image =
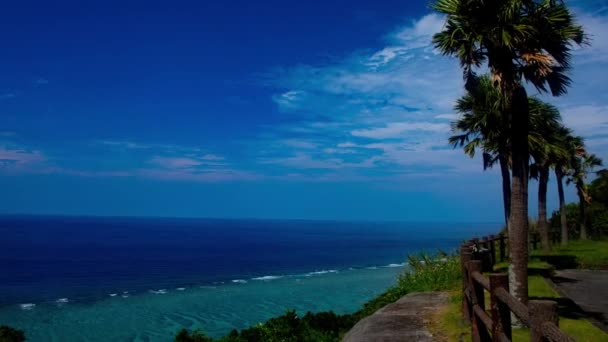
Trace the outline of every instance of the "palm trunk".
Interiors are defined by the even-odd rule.
[[[503,201],[504,212],[505,218],[505,223],[508,232],[511,203],[511,184],[510,173],[507,159],[503,154],[499,154],[499,162],[501,170],[502,181]]]
[[[586,219],[585,211],[585,198],[581,189],[581,184],[577,184],[577,190],[579,198],[579,209],[580,231],[580,239],[583,240],[587,240],[588,236],[587,235],[587,231],[585,219]]]
[[[526,304],[528,300],[528,272],[527,268],[528,260],[528,164],[529,158],[528,147],[529,114],[527,94],[523,86],[519,86],[513,91],[511,106],[511,116],[512,166],[512,185],[511,210],[509,224],[509,242],[511,261],[509,269],[509,279],[511,292],[517,299]]]
[[[546,252],[550,251],[550,242],[548,225],[547,220],[547,210],[546,212],[547,204],[547,186],[549,175],[549,169],[544,165],[539,166],[539,176],[538,199],[538,229],[540,234],[543,251]]]
[[[565,204],[565,199],[563,185],[563,179],[564,175],[561,167],[557,166],[555,168],[556,179],[558,188],[559,204],[560,209],[561,229],[561,245],[565,247],[568,243],[569,236],[568,235],[568,227],[566,211]]]

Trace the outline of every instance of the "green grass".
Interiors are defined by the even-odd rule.
[[[554,271],[555,267],[548,262],[535,259],[533,259],[528,262],[528,271],[530,275],[544,275],[548,276]],[[508,268],[508,262],[503,262],[495,264],[494,269],[497,272],[507,272]]]
[[[450,291],[449,303],[442,309],[434,313],[430,320],[431,321],[430,330],[436,340],[441,341],[471,341],[471,330],[470,325],[463,320],[462,315],[462,293],[460,287],[458,287]]]
[[[436,313],[432,319],[431,331],[436,338],[441,341],[467,341],[471,339],[470,325],[464,322],[462,318],[462,295],[459,287],[450,292],[450,300],[447,306],[442,310]],[[593,342],[608,341],[608,335],[584,318],[575,318],[563,317],[566,315],[570,315],[569,308],[560,306],[560,318],[559,325],[562,330],[578,341],[586,341]],[[530,299],[554,299],[558,300],[561,296],[540,276],[531,276],[529,279],[529,287]],[[513,329],[513,341],[529,341],[529,329]]]
[[[531,252],[532,260],[546,261],[555,265],[558,269],[565,268],[600,269],[608,269],[608,240],[578,240],[569,242],[566,247],[554,246],[553,252],[545,253],[539,250]]]
[[[604,342],[608,341],[608,334],[598,328],[588,321],[589,320],[574,319],[565,318],[560,320],[560,328],[570,335],[577,341],[598,342]]]
[[[356,321],[368,316],[384,306],[394,302],[408,293],[430,291],[438,291],[452,289],[460,283],[460,262],[457,256],[441,252],[436,254],[432,255],[422,253],[417,255],[409,255],[408,260],[409,266],[399,278],[397,284],[375,298],[364,304],[363,308],[357,312],[353,314]]]
[[[577,311],[567,299],[561,297],[547,282],[543,277],[552,273],[554,269],[569,268],[608,269],[608,241],[573,241],[566,247],[557,247],[550,253],[546,254],[541,251],[533,251],[528,267],[529,271],[529,291],[530,299],[554,299],[559,303],[560,317],[559,325],[562,330],[578,341],[587,341],[591,342],[608,341],[608,334],[595,326]],[[444,309],[436,313],[432,319],[431,330],[437,339],[443,341],[464,341],[471,340],[470,325],[462,321],[462,295],[459,283],[452,288],[449,303]],[[513,329],[513,341],[529,341],[529,329]],[[495,265],[495,272],[506,272],[508,264],[504,262]],[[485,301],[489,303],[489,299]]]
[[[546,281],[543,277],[539,276],[530,276],[528,279],[528,291],[530,299],[538,299],[542,298],[545,299],[560,298],[560,296]]]
[[[571,315],[573,310],[560,304],[560,319],[559,324],[561,329],[576,340],[593,342],[608,341],[608,334],[595,326],[587,320],[583,318],[575,318],[563,317],[566,315]],[[533,276],[529,278],[529,289],[530,299],[536,299],[541,298],[545,299],[552,298],[556,299],[560,298],[559,294],[540,276]],[[529,341],[529,333],[528,329],[515,329],[513,332],[513,341]]]

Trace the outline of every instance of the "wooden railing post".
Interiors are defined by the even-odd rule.
[[[491,260],[491,265],[493,271],[496,263],[496,256],[495,241],[495,237],[494,235],[490,235],[489,239],[489,245]]]
[[[528,304],[530,319],[530,342],[540,342],[545,341],[542,330],[543,330],[542,325],[546,322],[550,322],[558,326],[559,323],[558,306],[556,302],[547,300],[531,300]]]
[[[463,298],[462,305],[462,311],[463,319],[470,323],[471,320],[471,304],[467,296],[468,281],[467,263],[472,260],[472,252],[470,246],[466,244],[463,244],[460,249],[460,254],[463,286],[462,287]]]
[[[482,273],[482,262],[478,260],[468,261],[467,267],[468,271],[469,286],[471,297],[472,306],[478,305],[481,309],[485,310],[485,306],[484,289],[481,284],[477,283],[471,275],[475,272]],[[484,324],[479,317],[475,314],[474,310],[471,310],[472,318],[471,322],[472,334],[472,338],[474,342],[482,342],[491,341],[490,335]]]
[[[489,250],[488,245],[488,240],[487,236],[483,236],[480,242],[480,250],[479,259],[482,260],[482,271],[479,272],[490,271],[487,269],[489,266],[488,261],[489,261],[487,252],[480,252],[483,250]]]
[[[505,237],[503,233],[500,233],[500,238],[499,236],[500,241],[499,245],[500,251],[500,261],[502,262],[505,260],[506,252]]]
[[[499,301],[495,294],[497,289],[504,288],[508,293],[509,287],[508,275],[505,273],[500,273],[498,274],[490,274],[489,280],[490,284],[490,295],[491,315],[493,324],[492,339],[494,341],[500,341],[501,339],[500,335],[503,334],[506,338],[510,340],[512,339],[511,323],[511,316],[509,307],[506,304]]]

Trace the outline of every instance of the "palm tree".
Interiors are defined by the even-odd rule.
[[[575,160],[576,156],[580,156],[586,153],[584,149],[583,141],[582,137],[573,135],[572,131],[565,127],[561,127],[558,133],[561,137],[562,149],[567,153],[558,157],[555,162],[554,168],[558,190],[561,230],[561,246],[567,246],[569,238],[568,229],[568,224],[566,212],[566,206],[564,193],[563,180],[569,172],[572,161]]]
[[[550,169],[554,164],[557,159],[567,155],[567,152],[563,149],[560,132],[561,126],[561,116],[558,110],[555,106],[534,98],[529,99],[530,117],[529,148],[535,162],[530,167],[531,177],[538,179],[538,230],[540,234],[542,246],[544,251],[550,251],[550,245],[549,232],[547,218],[547,189]]]
[[[510,213],[510,200],[511,192],[509,164],[509,123],[503,109],[504,103],[499,90],[495,87],[489,75],[483,75],[479,79],[476,87],[472,88],[463,96],[456,101],[455,110],[460,115],[457,121],[452,122],[452,131],[454,135],[449,138],[449,142],[454,148],[462,147],[467,156],[474,157],[477,149],[481,149],[483,154],[483,166],[485,170],[499,163],[501,171],[505,223],[507,227]]]
[[[586,223],[586,205],[591,204],[591,198],[587,190],[585,180],[589,171],[598,166],[602,166],[602,160],[593,154],[584,153],[583,155],[574,157],[572,164],[572,168],[569,177],[568,182],[574,183],[576,187],[579,200],[580,231],[580,238],[585,241],[588,237]]]
[[[432,6],[437,11],[446,16],[446,22],[441,32],[435,34],[433,40],[435,47],[445,55],[459,57],[465,79],[465,87],[470,90],[476,82],[475,69],[486,62],[494,81],[507,101],[505,111],[510,117],[511,129],[512,189],[509,225],[509,241],[511,249],[511,265],[509,269],[511,288],[517,298],[527,304],[528,296],[527,276],[528,246],[528,142],[529,111],[526,91],[522,84],[524,80],[531,83],[540,91],[549,91],[555,96],[564,94],[570,81],[566,74],[570,65],[572,43],[583,44],[585,36],[581,26],[575,24],[573,16],[563,2],[551,0],[436,0]]]
[[[456,102],[455,111],[460,114],[459,120],[452,122],[452,131],[454,135],[449,138],[449,143],[455,147],[462,147],[466,155],[473,158],[479,148],[483,154],[483,164],[484,170],[499,163],[501,170],[505,222],[508,226],[511,190],[510,185],[509,126],[508,117],[504,114],[503,101],[500,91],[496,88],[488,75],[482,75],[474,88],[470,90]],[[549,240],[548,227],[546,217],[546,198],[549,169],[556,155],[565,154],[558,144],[560,136],[556,134],[560,126],[561,116],[556,107],[531,97],[529,101],[531,128],[528,136],[529,148],[536,161],[532,168],[536,178],[539,178],[539,229],[544,246],[548,249]]]
[[[589,187],[589,192],[592,199],[594,201],[608,207],[608,169],[603,169],[596,172],[597,178],[593,181],[591,183]]]

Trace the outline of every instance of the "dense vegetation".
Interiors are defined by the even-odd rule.
[[[369,301],[356,313],[340,315],[332,312],[307,313],[302,316],[291,310],[280,316],[241,331],[234,330],[228,335],[216,340],[207,336],[200,330],[188,331],[184,329],[177,334],[175,342],[209,342],[213,341],[228,342],[260,341],[338,341],[358,321],[370,315],[382,307],[394,302],[404,295],[411,292],[447,290],[451,292],[450,303],[444,311],[437,312],[432,328],[439,337],[443,336],[447,340],[457,340],[461,337],[469,336],[470,327],[461,320],[460,310],[462,297],[460,289],[460,265],[458,257],[441,253],[433,256],[421,255],[408,258],[409,266],[399,278],[397,284],[378,296]],[[566,247],[557,247],[548,254],[540,250],[534,252],[528,265],[537,274],[543,274],[559,266],[598,269],[608,268],[608,241],[575,240]],[[568,308],[563,308],[564,317],[560,318],[560,325],[569,335],[577,337],[587,336],[591,342],[607,339],[607,335],[588,322],[583,316],[573,317],[567,313]],[[557,294],[540,275],[530,276],[530,297],[535,298],[558,298]],[[517,340],[527,340],[527,329],[513,331]],[[499,271],[504,271],[508,265],[503,263],[495,265]],[[566,265],[556,264],[557,259],[570,262]],[[579,211],[573,210],[574,216]],[[573,204],[576,210],[577,204]]]
[[[549,254],[538,249],[532,252],[528,265],[529,273],[534,275],[529,276],[529,295],[531,299],[551,299],[559,302],[559,328],[578,341],[608,341],[608,334],[592,324],[574,303],[566,299],[557,299],[561,297],[542,275],[550,275],[555,269],[570,268],[597,269],[608,269],[608,240],[578,240],[570,242],[566,247],[556,246]],[[444,309],[436,313],[432,319],[431,329],[439,341],[464,341],[471,340],[471,326],[461,319],[462,301],[462,291],[458,288],[451,292],[450,301]],[[513,341],[530,341],[528,329],[513,329]],[[495,264],[495,271],[504,272],[508,266],[507,262]]]
[[[375,298],[369,301],[356,313],[340,315],[332,312],[307,313],[302,316],[291,310],[280,316],[241,331],[234,330],[226,336],[217,340],[223,342],[270,341],[337,341],[359,320],[370,315],[382,307],[395,301],[407,293],[422,291],[434,291],[454,288],[459,283],[460,273],[460,263],[456,256],[441,252],[435,255],[422,254],[417,256],[409,256],[408,261],[409,265],[398,279],[397,284]],[[214,341],[199,330],[189,332],[185,329],[176,334],[175,342],[205,342]]]
[[[506,139],[498,142],[504,143],[510,175],[510,181],[508,213],[509,240],[511,244],[511,264],[509,268],[511,291],[521,302],[527,302],[528,222],[528,184],[530,152],[529,133],[531,126],[531,111],[525,83],[531,84],[540,92],[559,96],[565,94],[570,83],[569,74],[572,47],[585,43],[586,37],[582,27],[576,23],[574,16],[564,2],[548,0],[514,0],[494,1],[472,0],[435,0],[431,7],[445,17],[445,23],[440,31],[433,36],[433,43],[439,52],[459,59],[465,81],[464,87],[475,102],[480,98],[479,105],[471,108],[473,112],[490,109],[485,117],[494,117],[495,112],[499,114],[492,127],[484,132],[493,133],[489,136],[482,131],[476,132],[483,142],[480,147],[485,150],[487,146],[492,150],[494,133],[501,132]],[[476,73],[482,67],[487,68],[490,74],[491,84],[499,95],[491,101],[484,101],[486,92]],[[550,156],[542,151],[542,162],[537,160],[544,176],[550,164],[544,160]]]
[[[602,170],[596,173],[598,177],[584,188],[588,195],[584,203],[586,207],[584,211],[580,211],[580,202],[567,204],[565,208],[566,225],[569,238],[574,238],[581,235],[581,226],[586,227],[588,236],[597,239],[608,236],[608,170]],[[552,234],[557,234],[560,228],[561,213],[560,210],[553,212],[550,221]]]
[[[1,327],[0,325],[0,342],[22,342],[26,340],[24,332],[20,330],[14,329],[14,328],[2,325]]]

